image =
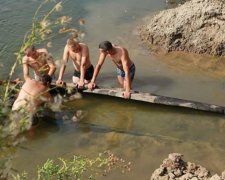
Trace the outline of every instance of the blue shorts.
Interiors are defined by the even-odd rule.
[[[133,80],[135,75],[135,65],[134,64],[132,65],[131,66],[129,69],[131,80]],[[123,77],[121,78],[125,78],[125,72],[122,70],[118,68],[117,69],[117,75]]]

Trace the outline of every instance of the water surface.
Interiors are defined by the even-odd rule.
[[[27,170],[35,174],[35,167],[45,162],[47,158],[55,158],[60,157],[69,158],[76,154],[85,155],[89,157],[93,157],[97,156],[99,152],[103,152],[108,149],[118,156],[132,162],[132,171],[124,175],[119,171],[113,172],[108,175],[106,179],[148,179],[153,171],[161,165],[163,159],[167,157],[170,152],[179,152],[185,155],[184,159],[202,165],[213,172],[221,173],[224,169],[225,165],[224,156],[225,151],[224,146],[225,120],[223,116],[217,114],[204,112],[181,108],[169,107],[131,101],[124,101],[120,99],[101,96],[94,96],[86,95],[82,99],[67,103],[62,111],[55,114],[53,119],[57,119],[54,125],[52,123],[43,121],[38,128],[31,133],[27,134],[27,140],[18,151],[17,156],[14,162],[14,166],[19,170]],[[72,122],[71,118],[81,110],[86,115],[78,122]]]
[[[225,121],[223,116],[214,114],[178,108],[172,108],[135,102],[97,96],[86,96],[82,99],[66,104],[62,111],[52,115],[56,122],[55,124],[43,122],[33,133],[27,133],[27,140],[18,151],[14,163],[14,168],[18,170],[25,170],[34,174],[36,165],[45,162],[48,158],[63,157],[70,157],[74,154],[82,154],[92,157],[107,149],[133,163],[133,171],[126,176],[119,173],[113,173],[106,179],[149,179],[151,174],[161,163],[164,158],[171,152],[181,152],[187,160],[198,163],[212,171],[220,173],[225,167],[224,151],[225,147],[224,138]],[[112,1],[106,0],[97,0],[93,1],[83,0],[68,0],[63,3],[63,13],[73,17],[72,23],[86,34],[84,40],[89,46],[93,64],[97,63],[99,42],[106,39],[124,46],[128,48],[131,58],[136,63],[137,71],[133,88],[140,91],[156,93],[162,95],[216,104],[225,106],[224,85],[223,75],[218,76],[215,72],[207,69],[199,70],[192,61],[188,65],[189,59],[182,54],[169,55],[156,57],[148,53],[142,46],[136,34],[136,27],[142,23],[145,16],[156,13],[166,8],[165,2],[161,0],[116,0]],[[30,27],[33,14],[40,2],[36,0],[0,0],[0,36],[1,40],[0,45],[1,50],[0,63],[4,64],[4,68],[0,69],[0,78],[6,78],[10,66],[15,60],[13,53],[17,51],[25,33]],[[97,82],[100,85],[116,87],[115,69],[110,61],[106,60]],[[49,49],[56,61],[61,59],[66,39],[70,36],[59,36],[53,40],[53,47]],[[87,114],[80,122],[75,123],[69,120],[77,110],[81,110]],[[70,81],[73,70],[69,65],[66,71],[65,80]],[[79,18],[85,19],[87,25],[80,27],[78,23]],[[22,71],[21,67],[16,70],[16,76],[22,77]],[[207,56],[204,60],[208,61]]]

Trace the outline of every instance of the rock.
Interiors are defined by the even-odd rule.
[[[156,177],[158,176],[154,177],[151,177],[151,180],[169,180],[170,179],[169,175],[164,175],[166,176],[162,176]]]
[[[195,170],[196,172],[197,166],[193,163],[192,163],[188,162],[187,165],[187,172],[194,174]]]
[[[162,166],[167,168],[172,166],[173,162],[169,159],[168,158],[164,160],[163,159],[163,163]]]
[[[225,2],[217,0],[191,0],[175,8],[162,11],[153,17],[144,25],[139,28],[140,39],[144,42],[150,50],[155,52],[160,51],[166,52],[175,51],[183,51],[201,54],[206,54],[218,56],[222,56],[225,55],[225,35],[224,31],[225,27]]]
[[[182,154],[176,153],[171,153],[171,155],[170,153],[168,157],[171,161],[175,162],[179,162],[183,156]]]
[[[205,168],[201,166],[200,165],[196,171],[195,171],[194,175],[200,178],[205,178],[205,179],[209,177],[210,176],[210,172]]]
[[[75,114],[74,115],[71,120],[74,122],[78,122],[85,118],[87,114],[88,113],[82,110],[77,110]]]
[[[184,174],[184,175],[180,177],[180,180],[188,180],[193,178],[194,177],[193,174],[189,173],[188,173]]]
[[[182,155],[178,153],[172,153],[167,156],[169,157],[163,160],[163,164],[159,168],[154,171],[150,179],[153,180],[161,180],[168,179],[173,180],[171,179],[182,180],[220,180],[224,179],[225,175],[225,170],[222,174],[222,177],[221,177],[216,174],[212,176],[211,175],[209,171],[205,168],[199,165],[197,165],[194,163],[188,162],[184,162],[182,159],[183,155]]]
[[[225,171],[223,171],[222,174],[222,179],[225,179]]]
[[[193,177],[193,178],[190,179],[192,180],[198,180],[198,178],[197,177]]]
[[[163,167],[159,167],[161,168],[156,169],[153,174],[154,174],[155,177],[164,176],[165,172],[166,174],[166,169]]]
[[[214,175],[209,179],[212,180],[223,180],[220,178],[221,177],[216,174]]]
[[[182,171],[178,168],[178,170],[177,168],[174,172],[174,175],[177,177],[179,177],[183,175]]]
[[[170,179],[175,179],[176,176],[172,173],[170,173],[168,174],[169,178]]]

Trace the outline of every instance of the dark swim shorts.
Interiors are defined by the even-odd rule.
[[[93,65],[92,65],[86,70],[84,79],[87,80],[91,80],[93,75],[94,69]],[[75,69],[73,76],[80,78],[80,71],[76,71]]]
[[[130,73],[131,80],[133,80],[135,75],[135,69],[136,69],[134,64],[132,65],[131,65],[129,69]],[[125,72],[122,70],[118,68],[117,69],[117,75],[122,77],[125,78]]]

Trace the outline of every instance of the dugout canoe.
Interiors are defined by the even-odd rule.
[[[204,111],[217,113],[224,114],[225,114],[225,107],[217,105],[204,103],[195,101],[187,100],[176,98],[159,95],[151,93],[145,93],[137,91],[133,91],[131,95],[130,101],[131,100],[140,101],[155,104],[157,104],[169,106],[174,106],[187,108]],[[93,90],[94,91],[88,90],[83,90],[82,93],[95,94],[109,96],[120,98],[123,98],[121,89],[116,88],[98,87]]]
[[[221,114],[225,114],[225,107],[217,105],[204,103],[200,102],[182,99],[171,97],[164,96],[151,93],[145,93],[137,91],[132,91],[130,100],[140,101],[155,104],[170,106],[180,107],[209,112],[219,113]],[[121,89],[117,88],[105,87],[98,87],[91,91],[92,90],[85,89],[81,91],[76,89],[73,83],[67,83],[63,85],[65,86],[57,86],[54,84],[50,87],[56,90],[52,93],[55,94],[59,94],[63,95],[70,96],[74,94],[78,91],[85,94],[95,94],[114,97],[121,98],[123,99],[122,93]]]

